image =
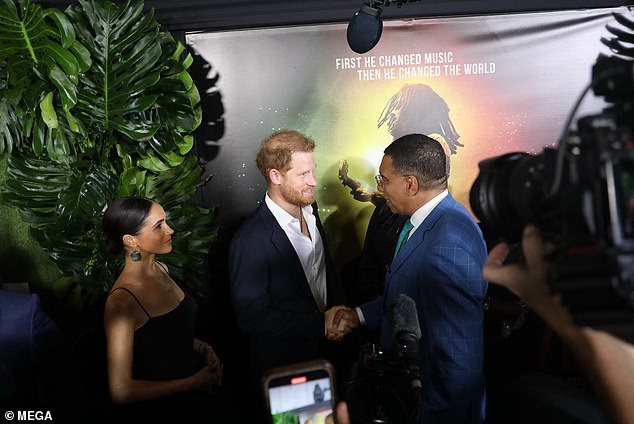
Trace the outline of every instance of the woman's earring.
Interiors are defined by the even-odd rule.
[[[134,249],[129,255],[132,261],[136,262],[141,260],[141,254],[139,250],[138,249]]]

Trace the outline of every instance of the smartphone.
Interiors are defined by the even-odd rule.
[[[270,418],[270,423],[277,424],[286,423],[309,424],[327,424],[334,423],[334,411],[336,403],[335,373],[332,364],[326,360],[314,360],[276,368],[270,370],[262,377],[264,395]]]

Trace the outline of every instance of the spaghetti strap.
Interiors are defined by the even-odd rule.
[[[115,291],[121,289],[129,293],[149,318],[151,319],[152,317],[147,311],[139,300],[134,294],[133,292],[125,287],[118,287],[113,289],[110,293],[111,294]]]
[[[169,273],[166,266],[162,263],[158,261],[155,261],[155,263],[159,265],[168,276],[169,274]]]

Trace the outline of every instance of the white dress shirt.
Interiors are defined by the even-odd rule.
[[[316,225],[316,218],[313,214],[313,206],[309,205],[301,208],[302,213],[308,229],[310,237],[303,234],[301,230],[301,224],[300,220],[292,216],[273,201],[267,193],[265,197],[266,204],[277,221],[287,236],[299,258],[311,291],[320,311],[324,312],[327,304],[326,281],[326,269],[324,249],[321,237]]]

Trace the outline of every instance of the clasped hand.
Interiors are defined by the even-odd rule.
[[[359,326],[359,320],[356,311],[344,305],[339,305],[328,310],[323,314],[326,322],[327,333],[326,335],[327,339],[334,341],[338,341],[342,340],[344,336],[350,333]]]
[[[205,360],[205,366],[200,370],[202,382],[202,386],[207,392],[212,392],[219,388],[222,384],[224,365],[210,345],[203,342],[201,345],[201,349],[199,352]]]

